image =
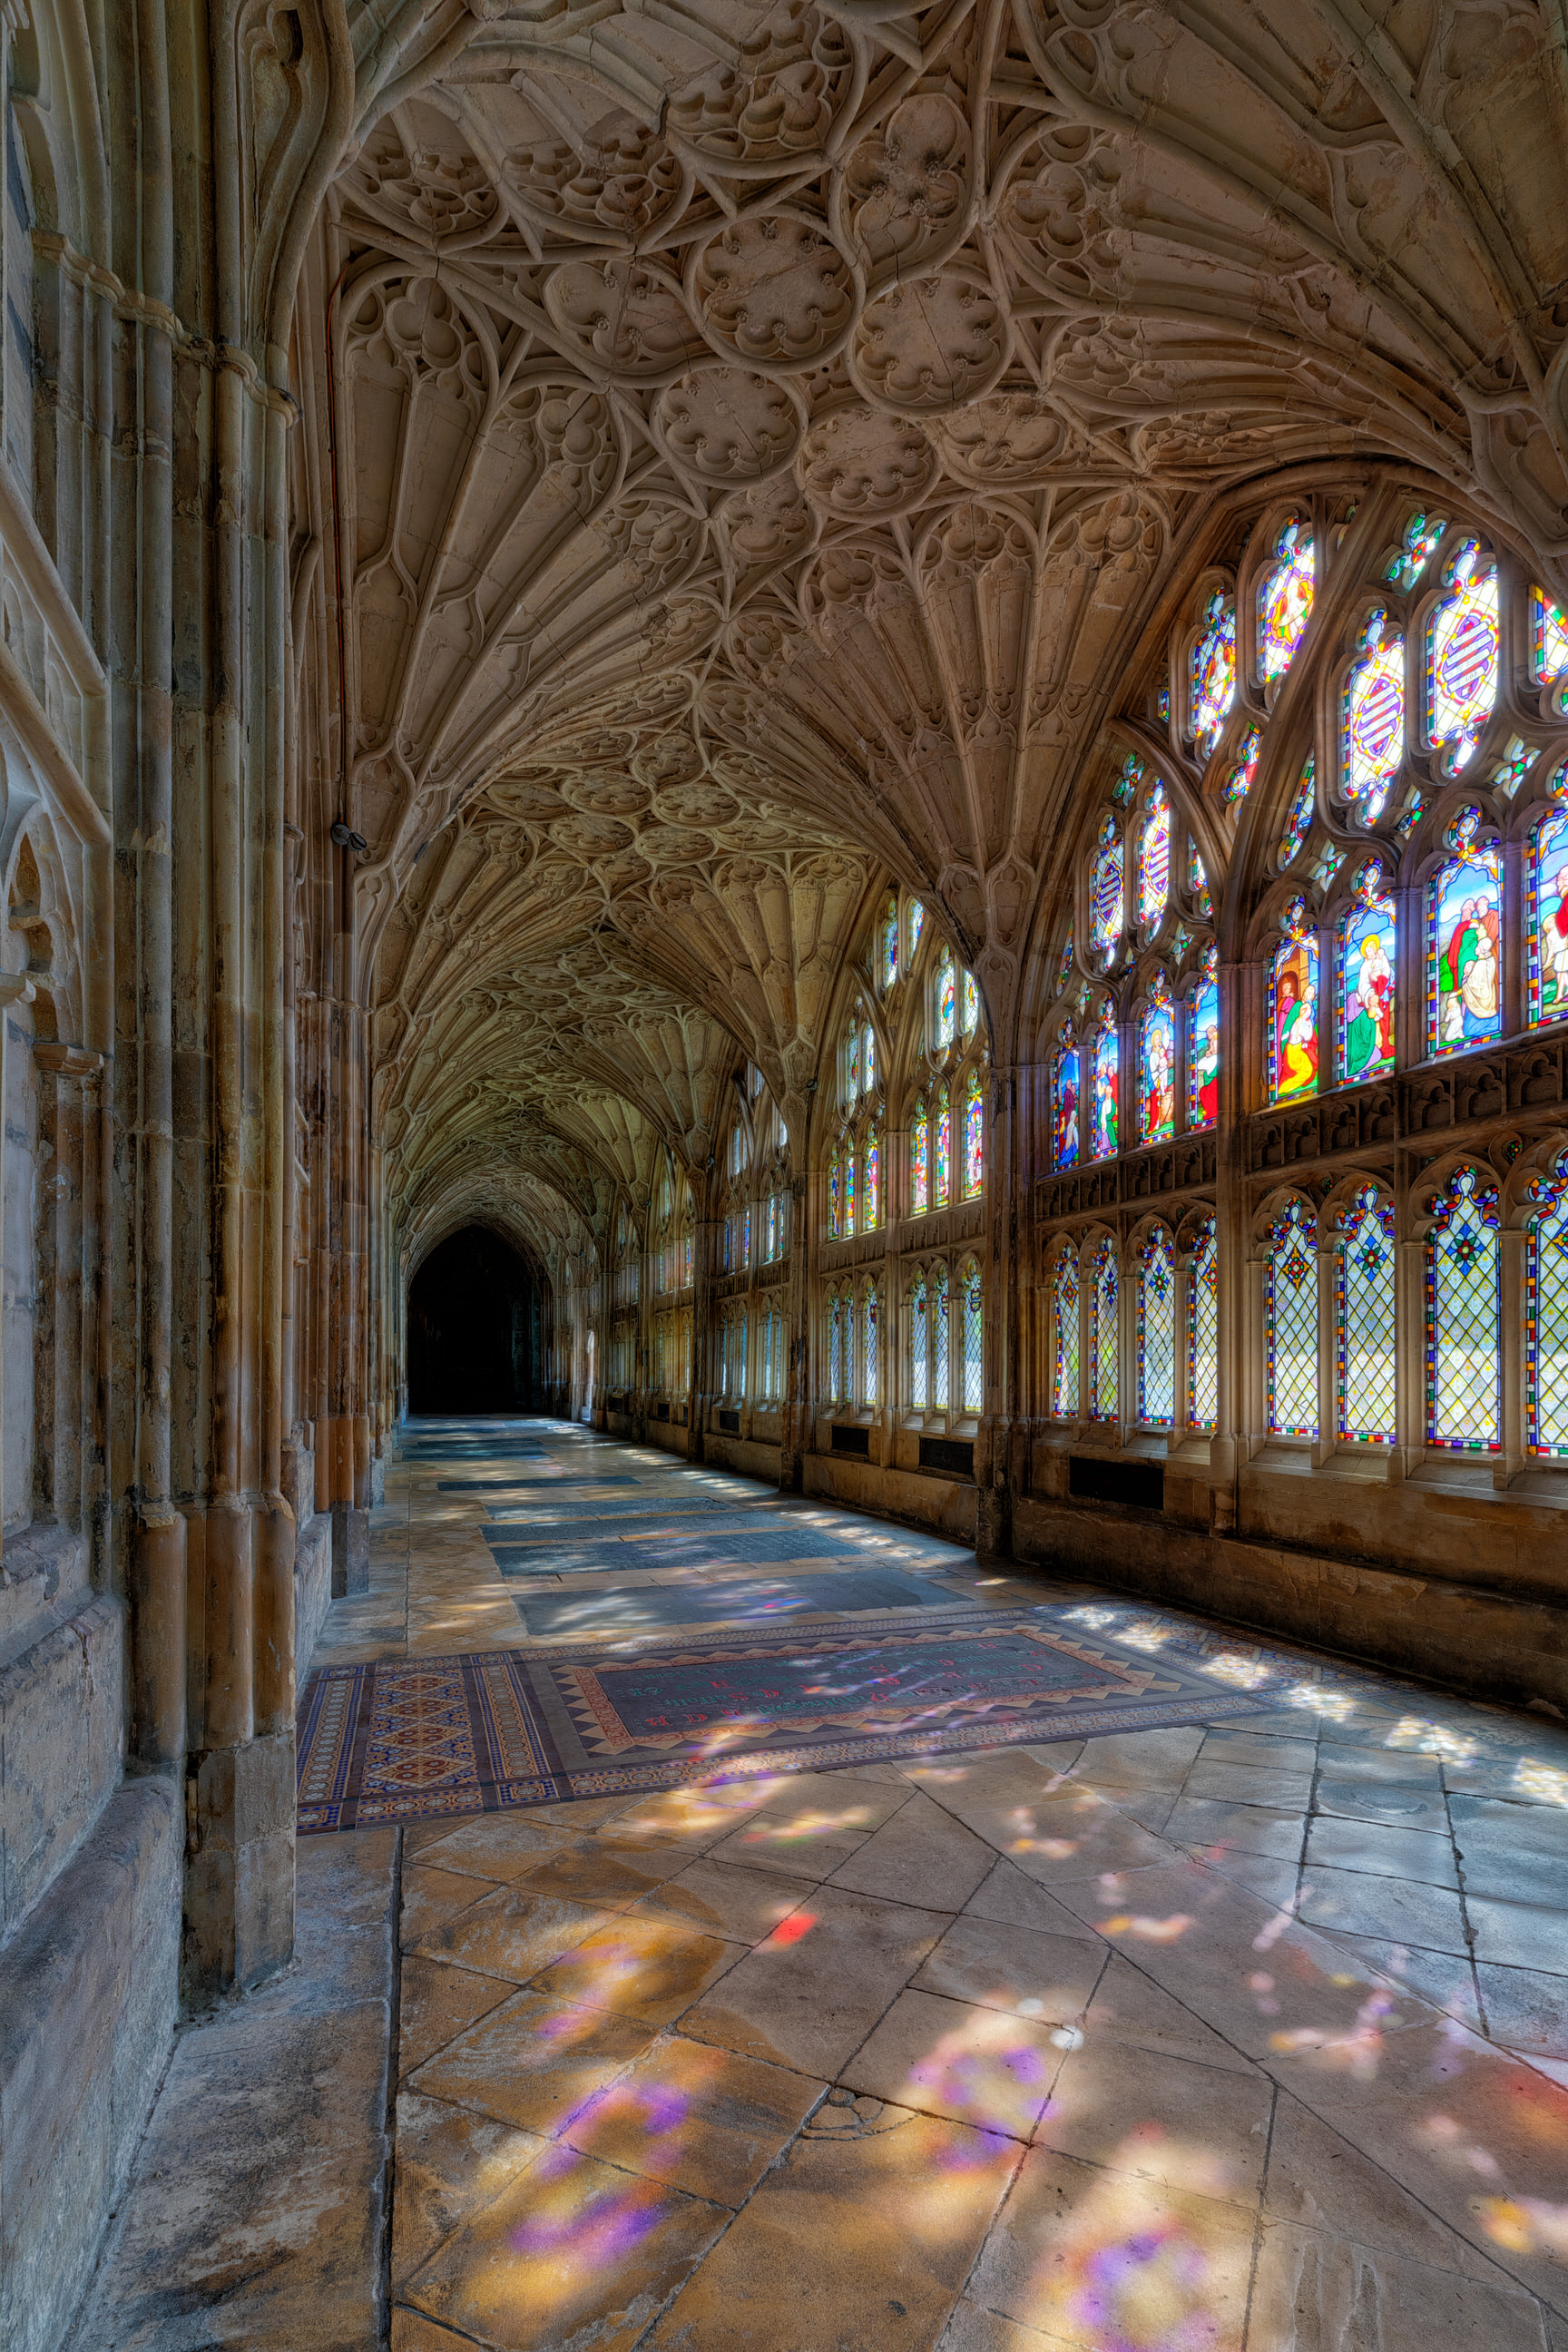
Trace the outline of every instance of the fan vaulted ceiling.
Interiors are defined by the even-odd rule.
[[[1110,0],[981,0],[904,10],[889,0],[716,0],[633,7],[443,4],[353,16],[360,120],[328,209],[326,272],[344,602],[348,814],[372,846],[362,874],[380,1125],[406,1220],[502,1185],[561,1237],[601,1214],[615,1180],[645,1184],[658,1139],[705,1162],[738,1051],[753,1058],[796,1117],[868,888],[884,870],[927,894],[979,971],[1005,1060],[1031,929],[1074,786],[1124,667],[1217,488],[1298,459],[1355,449],[1396,452],[1461,483],[1548,559],[1568,544],[1563,396],[1568,218],[1552,196],[1566,125],[1562,12],[1513,0],[1111,5]]]

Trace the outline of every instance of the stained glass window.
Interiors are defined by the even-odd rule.
[[[951,1045],[956,1033],[957,1014],[956,970],[951,951],[944,948],[938,961],[935,983],[935,1037],[939,1049]]]
[[[929,1403],[929,1378],[930,1323],[925,1270],[921,1267],[917,1269],[910,1291],[910,1401],[913,1407],[923,1410]]]
[[[693,1277],[693,1253],[694,1240],[692,1234],[687,1234],[683,1239],[681,1247],[682,1287],[690,1286]]]
[[[1500,1034],[1501,906],[1500,857],[1497,847],[1479,840],[1480,812],[1471,807],[1461,812],[1447,835],[1452,855],[1428,886],[1427,992],[1428,1052],[1436,1056],[1458,1051]]]
[[[870,1280],[865,1286],[862,1297],[860,1346],[861,1402],[868,1407],[878,1403],[879,1359],[879,1300],[877,1282]]]
[[[1415,585],[1447,527],[1444,518],[1429,517],[1424,510],[1417,510],[1409,517],[1403,537],[1401,547],[1388,566],[1385,576],[1390,583],[1406,593]]]
[[[1187,1051],[1188,1060],[1188,1125],[1194,1129],[1209,1129],[1216,1124],[1220,1045],[1217,976],[1217,947],[1211,943],[1205,952],[1198,986],[1189,1000]]]
[[[1314,1438],[1318,1433],[1318,1287],[1315,1230],[1311,1214],[1299,1199],[1292,1199],[1271,1227],[1266,1276],[1268,1425],[1271,1434]]]
[[[1237,748],[1237,756],[1228,773],[1223,798],[1227,808],[1235,806],[1244,800],[1256,776],[1261,749],[1262,732],[1255,727],[1247,730]]]
[[[1126,808],[1131,805],[1143,772],[1143,763],[1135,752],[1127,756],[1118,775],[1111,786],[1111,797],[1119,807]]]
[[[1174,1133],[1176,1037],[1174,1013],[1164,973],[1156,972],[1141,1027],[1139,1045],[1139,1118],[1141,1140],[1147,1144],[1166,1139]]]
[[[1533,1026],[1568,1018],[1568,811],[1560,806],[1542,818],[1532,833],[1526,861],[1527,915],[1529,945],[1529,1020]]]
[[[1468,1165],[1457,1170],[1438,1201],[1427,1250],[1426,1340],[1427,1437],[1433,1444],[1455,1451],[1496,1452],[1500,1444],[1500,1352],[1497,1187],[1482,1171]]]
[[[962,1176],[963,1197],[974,1197],[983,1191],[984,1170],[984,1112],[983,1082],[978,1071],[971,1071],[966,1084],[963,1100],[963,1121]]]
[[[1063,1032],[1062,1042],[1054,1059],[1052,1089],[1053,1129],[1053,1165],[1059,1170],[1076,1166],[1079,1154],[1079,1053],[1070,1024]]]
[[[1074,959],[1074,940],[1070,930],[1063,946],[1058,971],[1054,993],[1058,997],[1066,990],[1070,979]]]
[[[862,1230],[868,1232],[877,1229],[880,1223],[881,1197],[880,1187],[881,1160],[881,1141],[879,1127],[873,1123],[868,1133],[863,1158],[863,1200]]]
[[[1155,709],[1156,717],[1162,724],[1168,724],[1171,717],[1171,691],[1168,685],[1157,688],[1155,695]]]
[[[1396,918],[1394,899],[1382,888],[1382,869],[1371,859],[1362,866],[1355,879],[1355,896],[1339,921],[1337,992],[1339,1076],[1346,1083],[1359,1083],[1392,1070],[1395,1062],[1394,1013],[1396,955]]]
[[[1553,1183],[1544,1189],[1547,1202],[1531,1225],[1527,1253],[1527,1282],[1524,1345],[1526,1381],[1526,1443],[1531,1453],[1568,1457],[1568,1183],[1560,1162]]]
[[[844,1100],[847,1106],[852,1107],[858,1099],[861,1087],[861,1028],[858,1023],[852,1024],[846,1037],[845,1062]]]
[[[1170,1426],[1174,1415],[1175,1344],[1175,1281],[1173,1251],[1171,1234],[1163,1226],[1155,1228],[1140,1249],[1137,1307],[1138,1328],[1137,1355],[1138,1419],[1142,1424]]]
[[[1299,856],[1310,830],[1316,805],[1315,755],[1308,754],[1291,803],[1279,852],[1279,862],[1281,868],[1288,866]]]
[[[919,943],[923,927],[924,910],[922,902],[917,899],[910,902],[908,912],[908,941],[909,954],[911,961]]]
[[[743,1211],[741,1222],[740,1243],[740,1265],[743,1268],[749,1268],[751,1262],[752,1227],[752,1210],[749,1203]]]
[[[1189,838],[1189,864],[1188,881],[1195,909],[1201,919],[1207,920],[1212,918],[1212,896],[1205,867],[1195,841]]]
[[[961,1028],[963,1038],[967,1039],[973,1035],[977,1025],[979,1014],[977,984],[972,972],[965,969],[962,978],[962,996]]]
[[[1052,1299],[1055,1320],[1052,1368],[1052,1409],[1055,1418],[1065,1420],[1077,1419],[1079,1410],[1079,1283],[1076,1256],[1065,1248],[1058,1260],[1053,1279]]]
[[[889,897],[885,905],[879,929],[879,981],[884,992],[891,989],[898,977],[899,950],[898,902],[896,897]]]
[[[842,1231],[845,1237],[852,1237],[856,1232],[856,1156],[853,1144],[846,1145],[843,1157],[842,1216]]]
[[[1097,1159],[1113,1155],[1120,1149],[1119,1060],[1120,1041],[1112,1005],[1109,998],[1105,1003],[1092,1037],[1090,1078],[1091,1093],[1091,1156]]]
[[[1234,701],[1236,684],[1236,623],[1234,599],[1219,591],[1209,599],[1190,658],[1191,729],[1201,756],[1206,759],[1213,750]]]
[[[1262,575],[1258,596],[1258,625],[1261,671],[1266,684],[1283,676],[1290,665],[1310,616],[1315,587],[1314,545],[1309,524],[1298,516],[1287,524],[1275,542],[1276,562]]]
[[[830,1294],[829,1360],[829,1391],[831,1402],[840,1403],[846,1401],[848,1394],[850,1339],[847,1293],[836,1286]]]
[[[1205,1219],[1195,1239],[1189,1277],[1188,1324],[1187,1417],[1191,1426],[1201,1431],[1213,1431],[1217,1414],[1218,1324],[1217,1305],[1218,1272],[1217,1232],[1215,1219]]]
[[[1113,816],[1108,814],[1102,821],[1097,835],[1092,871],[1090,898],[1091,944],[1103,959],[1113,960],[1124,926],[1123,845]]]
[[[1375,1184],[1360,1188],[1345,1217],[1344,1244],[1338,1257],[1335,1340],[1338,1437],[1352,1442],[1394,1442],[1396,1435],[1396,1328],[1394,1227],[1392,1209]]]
[[[936,1098],[933,1132],[932,1204],[936,1208],[947,1207],[952,1198],[952,1122],[949,1093],[945,1082],[939,1087]]]
[[[984,1405],[983,1340],[983,1290],[979,1265],[972,1256],[962,1270],[960,1279],[960,1293],[963,1319],[963,1408],[965,1412],[978,1413]]]
[[[923,1094],[917,1102],[911,1130],[910,1153],[910,1214],[925,1213],[930,1205],[929,1174],[930,1167],[930,1119],[926,1099]]]
[[[949,1303],[948,1273],[945,1264],[937,1264],[931,1270],[932,1359],[931,1405],[935,1410],[946,1410],[949,1397]]]
[[[1535,677],[1541,684],[1552,685],[1568,674],[1568,613],[1563,602],[1549,598],[1538,584],[1531,590],[1531,623],[1532,666]]]
[[[1090,1418],[1115,1423],[1119,1416],[1118,1348],[1119,1283],[1115,1244],[1108,1236],[1096,1244],[1089,1262],[1089,1363]]]
[[[1137,872],[1138,921],[1148,928],[1158,924],[1163,916],[1169,895],[1171,854],[1172,812],[1163,783],[1157,782],[1152,793],[1140,838]]]
[[[1269,1002],[1268,1074],[1270,1100],[1285,1102],[1315,1094],[1319,1081],[1319,951],[1315,925],[1306,899],[1298,896],[1287,908],[1282,926],[1283,936],[1270,966]]]
[[[1475,539],[1464,540],[1443,571],[1447,592],[1434,607],[1426,625],[1426,733],[1431,745],[1445,750],[1447,769],[1455,773],[1467,763],[1495,705],[1499,675],[1499,592],[1496,562]]]
[[[840,1238],[842,1232],[842,1154],[837,1148],[831,1157],[829,1166],[829,1238]]]
[[[1403,635],[1390,625],[1386,612],[1380,606],[1369,618],[1358,641],[1358,653],[1347,674],[1342,698],[1342,779],[1344,794],[1369,824],[1380,814],[1404,761],[1405,746],[1405,653]]]
[[[862,1038],[860,1090],[862,1096],[872,1091],[877,1084],[877,1052],[875,1032],[868,1022],[864,1028]]]

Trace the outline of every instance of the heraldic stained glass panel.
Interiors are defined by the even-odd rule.
[[[1171,862],[1172,811],[1163,782],[1155,784],[1140,836],[1138,861],[1138,919],[1142,926],[1156,926],[1163,916],[1169,895]]]
[[[1090,1080],[1092,1095],[1092,1157],[1098,1159],[1114,1155],[1120,1148],[1119,1063],[1119,1037],[1111,1004],[1108,1001],[1093,1034]]]
[[[1188,1125],[1199,1131],[1213,1128],[1217,1122],[1217,1092],[1219,1070],[1219,1006],[1217,982],[1217,948],[1212,943],[1205,952],[1198,985],[1190,1000],[1188,1016]]]
[[[1125,921],[1123,845],[1113,816],[1108,813],[1102,821],[1097,835],[1091,872],[1090,893],[1090,944],[1102,959],[1112,959],[1120,942]]]
[[[1275,542],[1276,562],[1266,572],[1259,585],[1258,603],[1258,643],[1263,677],[1268,683],[1283,676],[1289,667],[1310,619],[1315,590],[1314,544],[1310,526],[1298,516],[1285,526]]]
[[[1444,571],[1447,593],[1433,609],[1426,625],[1426,733],[1432,746],[1443,749],[1450,773],[1467,763],[1495,706],[1499,677],[1500,632],[1497,566],[1478,540],[1465,540]]]
[[[1345,1240],[1339,1258],[1336,1338],[1337,1433],[1341,1439],[1357,1443],[1393,1442],[1396,1435],[1396,1326],[1394,1233],[1392,1208],[1375,1185],[1361,1187],[1345,1218]]]
[[[1053,1165],[1059,1170],[1076,1166],[1079,1154],[1079,1053],[1069,1028],[1056,1055],[1053,1075]]]
[[[1531,590],[1531,625],[1532,669],[1538,682],[1551,686],[1568,675],[1568,611],[1561,602],[1549,598],[1537,584]]]
[[[1115,1244],[1109,1237],[1097,1244],[1091,1255],[1089,1308],[1090,1336],[1089,1385],[1091,1419],[1115,1422],[1119,1416],[1118,1353],[1119,1286]]]
[[[1427,1249],[1426,1321],[1426,1425],[1429,1443],[1453,1451],[1496,1452],[1500,1446],[1500,1341],[1497,1186],[1483,1171],[1468,1165],[1457,1170],[1438,1201]]]
[[[1283,925],[1283,937],[1271,962],[1269,992],[1268,1074],[1270,1100],[1282,1103],[1316,1094],[1319,1082],[1319,951],[1315,927],[1306,900],[1298,897],[1287,909]]]
[[[1236,688],[1236,622],[1234,598],[1217,591],[1209,600],[1190,658],[1190,684],[1192,731],[1201,756],[1206,759],[1213,750],[1233,704]]]
[[[1196,1237],[1191,1266],[1188,1322],[1187,1416],[1194,1429],[1213,1431],[1217,1414],[1218,1321],[1217,1310],[1218,1259],[1216,1222],[1206,1218]]]
[[[970,1198],[979,1194],[984,1188],[984,1112],[983,1082],[978,1071],[971,1071],[966,1084],[963,1114],[963,1150],[962,1167],[963,1197]]]
[[[930,1205],[930,1117],[926,1100],[923,1095],[918,1100],[911,1128],[910,1156],[910,1213],[915,1215],[926,1213]]]
[[[1568,1178],[1560,1166],[1548,1202],[1531,1227],[1528,1244],[1525,1336],[1526,1406],[1526,1444],[1532,1454],[1555,1457],[1568,1456]]]
[[[973,1257],[966,1262],[960,1277],[963,1320],[963,1409],[967,1412],[979,1413],[984,1402],[983,1344],[983,1288],[979,1265]]]
[[[1393,898],[1381,890],[1381,869],[1370,860],[1358,877],[1356,895],[1339,921],[1338,937],[1339,1076],[1345,1083],[1360,1083],[1391,1071],[1395,1066],[1394,1016],[1396,955],[1395,906]]]
[[[1532,1026],[1568,1019],[1568,811],[1559,808],[1543,817],[1535,829],[1527,857],[1529,955],[1529,1018]]]
[[[1454,854],[1428,885],[1427,993],[1428,1051],[1436,1056],[1460,1051],[1500,1035],[1501,901],[1500,856],[1497,847],[1479,840],[1479,811],[1472,808],[1462,811],[1447,836]]]
[[[1268,1426],[1273,1435],[1314,1438],[1318,1433],[1318,1286],[1315,1229],[1310,1213],[1300,1200],[1292,1199],[1271,1227],[1266,1274]]]
[[[1405,652],[1403,635],[1389,625],[1387,613],[1381,607],[1371,615],[1359,639],[1359,651],[1346,676],[1342,705],[1342,778],[1344,793],[1364,823],[1373,824],[1382,811],[1405,755]]]
[[[933,1126],[932,1205],[937,1208],[947,1207],[952,1198],[952,1122],[949,1093],[945,1082],[938,1088]]]
[[[1079,1412],[1079,1279],[1076,1256],[1065,1248],[1058,1260],[1053,1279],[1054,1341],[1052,1370],[1052,1410],[1056,1419],[1076,1419]]]
[[[1174,1088],[1176,1045],[1174,1012],[1163,973],[1157,973],[1141,1026],[1139,1058],[1140,1136],[1144,1144],[1165,1140],[1174,1134]]]
[[[1147,1237],[1141,1248],[1138,1280],[1138,1418],[1141,1423],[1168,1427],[1173,1422],[1175,1375],[1175,1273],[1172,1238],[1168,1230],[1161,1226]]]
[[[956,1034],[957,1012],[956,971],[952,952],[944,948],[939,961],[936,976],[935,1017],[935,1036],[939,1049],[951,1045]]]
[[[910,1290],[910,1401],[913,1407],[923,1411],[929,1402],[930,1353],[930,1322],[926,1276],[923,1267],[917,1270]]]

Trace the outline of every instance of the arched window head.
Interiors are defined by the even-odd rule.
[[[897,981],[899,970],[899,916],[897,897],[890,895],[885,902],[877,934],[877,969],[879,983],[884,994],[889,992]]]
[[[1091,1035],[1090,1053],[1091,1124],[1090,1129],[1090,1156],[1099,1159],[1114,1155],[1121,1149],[1120,1100],[1120,1042],[1113,1004],[1107,998]]]
[[[1169,1229],[1158,1225],[1140,1245],[1138,1263],[1137,1327],[1137,1418],[1142,1424],[1170,1427],[1174,1418],[1175,1376],[1175,1271],[1173,1244]]]
[[[1347,672],[1342,697],[1342,790],[1362,823],[1371,825],[1380,815],[1405,757],[1405,641],[1381,605],[1370,614],[1357,641],[1357,652]]]
[[[1171,864],[1172,810],[1163,782],[1157,782],[1152,793],[1139,838],[1137,881],[1138,921],[1151,929],[1163,920],[1169,897]]]
[[[1051,1379],[1052,1413],[1058,1420],[1075,1420],[1079,1414],[1079,1277],[1076,1254],[1064,1248],[1057,1262],[1052,1283],[1053,1339]]]
[[[1408,517],[1399,548],[1384,572],[1388,583],[1406,593],[1416,585],[1447,528],[1446,518],[1430,516],[1424,510],[1416,510]]]
[[[1134,752],[1127,755],[1119,772],[1110,788],[1111,800],[1119,809],[1131,809],[1144,772],[1142,760]]]
[[[1077,1165],[1079,1155],[1079,1054],[1071,1023],[1063,1029],[1061,1042],[1054,1058],[1052,1073],[1053,1164],[1059,1171]]]
[[[1139,1046],[1139,1107],[1141,1140],[1146,1144],[1168,1139],[1174,1133],[1176,1041],[1174,1014],[1165,974],[1156,972],[1141,1025]]]
[[[1497,1186],[1486,1171],[1465,1165],[1455,1171],[1437,1202],[1427,1249],[1426,1345],[1427,1439],[1430,1444],[1453,1451],[1492,1453],[1500,1448],[1500,1341]]]
[[[1359,1188],[1344,1217],[1344,1238],[1337,1265],[1335,1352],[1337,1435],[1348,1443],[1393,1443],[1396,1434],[1396,1329],[1394,1227],[1391,1204],[1374,1183]]]
[[[930,1208],[930,1162],[931,1122],[926,1096],[922,1094],[918,1099],[911,1126],[910,1154],[910,1214],[922,1214]]]
[[[1122,842],[1114,816],[1108,812],[1102,820],[1096,837],[1090,877],[1090,942],[1097,955],[1106,963],[1113,961],[1120,945],[1125,920]]]
[[[1224,591],[1217,591],[1209,598],[1190,655],[1189,672],[1191,733],[1201,757],[1206,760],[1213,751],[1234,702],[1236,688],[1236,622],[1234,599]]]
[[[1561,1158],[1550,1181],[1540,1187],[1542,1207],[1530,1224],[1526,1265],[1527,1291],[1525,1321],[1526,1445],[1532,1454],[1568,1458],[1568,1171]]]
[[[1427,1049],[1435,1056],[1461,1051],[1501,1034],[1500,984],[1502,945],[1500,861],[1497,846],[1480,839],[1481,812],[1474,807],[1463,809],[1447,833],[1451,855],[1428,885],[1427,990]]]
[[[979,1021],[979,1003],[977,985],[973,973],[965,968],[962,974],[960,1024],[963,1039],[967,1042],[974,1034]]]
[[[1211,1129],[1217,1123],[1220,1030],[1217,947],[1212,942],[1205,951],[1197,984],[1189,1001],[1187,1046],[1188,1125],[1196,1131]]]
[[[938,1087],[933,1118],[931,1188],[932,1206],[939,1209],[948,1206],[952,1198],[952,1145],[951,1099],[947,1085],[944,1080]]]
[[[1315,923],[1306,898],[1298,897],[1288,905],[1282,923],[1282,937],[1271,961],[1269,992],[1268,1073],[1270,1100],[1283,1103],[1316,1094],[1319,1082],[1319,950]]]
[[[1531,669],[1538,685],[1552,688],[1568,676],[1568,611],[1561,601],[1549,597],[1539,585],[1532,585],[1530,601]]]
[[[957,997],[956,969],[951,950],[944,947],[938,960],[935,981],[933,1034],[938,1050],[944,1050],[952,1044],[957,1032]]]
[[[1556,777],[1557,803],[1534,825],[1526,856],[1529,958],[1529,1022],[1534,1026],[1568,1019],[1568,769],[1564,767]]]
[[[971,1070],[966,1082],[963,1097],[961,1174],[963,1198],[975,1197],[983,1192],[984,1180],[984,1085],[979,1070]]]
[[[1443,751],[1446,769],[1455,774],[1467,764],[1495,707],[1499,677],[1500,648],[1499,586],[1496,562],[1474,538],[1464,540],[1442,571],[1446,592],[1428,615],[1426,633],[1426,732],[1430,746]]]
[[[1376,861],[1368,859],[1355,873],[1352,899],[1337,923],[1338,1076],[1345,1083],[1361,1083],[1394,1069],[1395,1062],[1394,1020],[1396,957],[1396,913],[1394,898],[1383,888],[1383,872]]]
[[[1275,1435],[1314,1438],[1318,1433],[1318,1292],[1315,1221],[1301,1201],[1292,1197],[1270,1228],[1266,1269],[1266,1353],[1268,1431]]]
[[[1275,562],[1264,572],[1258,589],[1258,636],[1260,671],[1266,686],[1283,677],[1290,666],[1310,619],[1315,591],[1315,549],[1310,525],[1297,515],[1287,523],[1275,541]]]

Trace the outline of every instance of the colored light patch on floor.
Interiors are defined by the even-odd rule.
[[[892,1572],[844,1570],[824,1577],[784,1580],[765,1578],[679,1588],[652,1587],[584,1596],[531,1595],[517,1602],[529,1632],[545,1638],[560,1633],[600,1633],[629,1628],[768,1620],[806,1614],[961,1606],[959,1598],[931,1583]]]

